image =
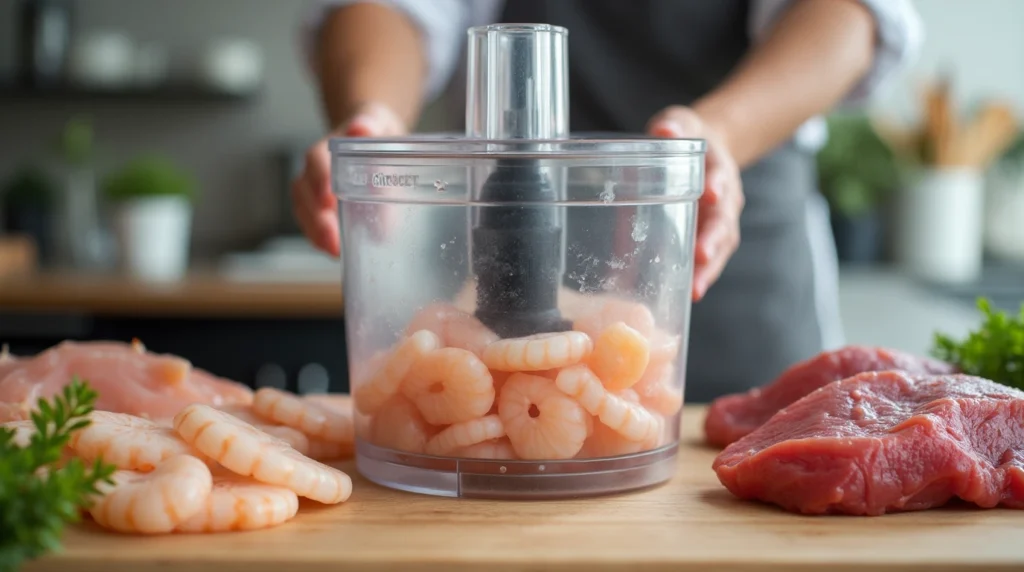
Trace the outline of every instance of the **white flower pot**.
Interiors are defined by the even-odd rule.
[[[187,198],[175,196],[156,196],[129,200],[117,205],[114,212],[114,223],[119,241],[122,267],[133,276],[150,281],[173,281],[181,278],[187,273],[192,219],[192,207]]]
[[[976,279],[980,274],[983,260],[984,182],[983,174],[974,169],[925,169],[918,173],[901,192],[896,232],[897,259],[910,273],[926,280],[943,283],[965,283]]]

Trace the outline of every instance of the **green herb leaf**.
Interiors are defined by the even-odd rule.
[[[65,523],[78,521],[81,510],[88,507],[92,495],[97,493],[100,482],[110,483],[115,467],[98,461],[88,466],[77,458],[60,465],[59,461],[72,433],[88,425],[87,415],[91,412],[98,394],[88,387],[87,383],[75,377],[62,393],[50,402],[40,399],[31,416],[36,429],[28,444],[22,447],[14,443],[14,430],[0,426],[0,572],[17,570],[23,562],[61,549],[60,540]]]
[[[964,340],[956,340],[947,335],[940,333],[935,333],[932,355],[956,366],[964,373],[981,377],[1016,388],[1024,390],[1024,303],[1016,316],[1008,315],[1004,312],[992,310],[990,301],[980,297],[976,303],[984,318],[978,329],[970,332]]]

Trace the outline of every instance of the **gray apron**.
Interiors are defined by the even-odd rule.
[[[814,295],[814,269],[807,229],[807,203],[817,184],[814,157],[787,142],[741,173],[747,203],[741,218],[741,245],[705,298],[693,306],[687,355],[686,401],[698,403],[767,383],[792,364],[824,349]],[[668,105],[688,105],[723,82],[748,49],[748,0],[508,0],[500,21],[507,23],[546,23],[569,28],[570,122],[571,131],[642,133],[649,118]],[[571,241],[574,227],[596,223],[578,218],[600,216],[613,209],[591,209],[566,223]],[[676,227],[664,220],[650,226],[655,240],[669,240]],[[606,245],[594,245],[595,251],[608,252]]]

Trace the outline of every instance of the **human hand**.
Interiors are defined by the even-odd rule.
[[[697,238],[695,249],[693,288],[692,296],[694,301],[700,300],[721,274],[726,264],[738,247],[740,239],[740,217],[745,201],[739,169],[724,141],[693,109],[681,106],[671,106],[655,115],[648,123],[647,130],[650,135],[660,137],[705,139],[707,143],[705,174],[705,188],[698,207]]]
[[[401,119],[388,107],[382,104],[370,103],[361,106],[345,124],[315,144],[307,151],[303,170],[293,182],[291,188],[293,211],[303,232],[315,247],[334,256],[340,256],[340,230],[338,216],[338,203],[331,187],[331,164],[327,140],[333,136],[362,137],[391,137],[405,135],[407,131]],[[389,218],[393,210],[384,205],[372,205],[367,208],[374,211],[371,216],[361,217],[376,235],[382,235],[392,222]]]

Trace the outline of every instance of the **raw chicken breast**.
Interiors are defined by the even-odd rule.
[[[19,359],[15,355],[10,354],[8,346],[5,345],[0,348],[0,381],[11,371],[16,368],[19,363]]]
[[[193,369],[190,362],[180,357],[147,352],[140,343],[100,342],[78,342],[66,341],[31,358],[17,358],[15,366],[0,377],[0,420],[27,419],[39,398],[50,398],[57,394],[76,376],[88,382],[99,394],[96,405],[97,410],[125,413],[155,420],[170,419],[186,406],[197,402],[216,406],[230,404],[248,404],[252,402],[252,390],[239,383],[215,377],[208,373]]]

